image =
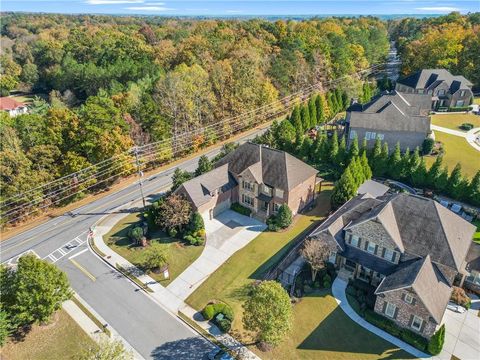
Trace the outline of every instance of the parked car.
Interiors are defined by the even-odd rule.
[[[455,312],[459,313],[463,313],[467,310],[465,308],[452,302],[449,302],[447,306],[447,310],[448,309]]]
[[[209,353],[208,354],[208,359],[211,360],[234,360],[234,358],[229,354],[225,351],[219,348],[216,348]]]

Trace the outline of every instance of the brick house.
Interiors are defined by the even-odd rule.
[[[368,149],[373,147],[377,138],[388,143],[391,149],[398,141],[403,152],[407,147],[411,150],[422,146],[423,142],[430,132],[430,119],[429,115],[431,100],[431,95],[407,94],[402,94],[395,90],[390,92],[385,91],[375,97],[369,102],[365,104],[354,103],[346,109],[346,121],[347,145],[349,146],[354,138],[357,137],[360,145],[365,138]]]
[[[339,276],[346,278],[356,278],[375,286],[376,300],[374,310],[378,313],[393,320],[401,327],[407,328],[427,338],[431,337],[442,320],[451,292],[451,287],[456,276],[464,278],[469,275],[466,265],[466,257],[471,245],[475,227],[457,215],[433,200],[410,194],[388,194],[375,197],[367,193],[358,196],[347,202],[311,233],[310,237],[328,242],[338,250],[329,259],[340,269]]]
[[[191,201],[193,207],[203,215],[211,218],[229,208],[231,204],[237,202],[251,210],[254,216],[264,221],[271,215],[276,213],[282,204],[287,204],[294,215],[314,201],[317,170],[289,154],[285,152],[248,142],[240,146],[234,151],[218,161],[213,170],[186,182],[179,187],[175,192],[182,194]]]
[[[424,69],[408,76],[397,80],[396,86],[396,90],[403,93],[412,94],[428,94],[432,97],[431,108],[435,110],[439,108],[460,107],[464,107],[470,105],[473,98],[473,94],[471,89],[472,83],[463,76],[455,76],[445,69]]]

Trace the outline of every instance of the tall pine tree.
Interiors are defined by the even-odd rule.
[[[309,101],[308,105],[309,109],[310,123],[310,128],[311,128],[315,127],[318,123],[317,116],[317,112],[315,100],[315,97],[312,97]]]
[[[435,188],[435,184],[437,180],[437,179],[440,175],[442,168],[442,156],[438,156],[430,168],[427,174],[427,185],[432,188]]]
[[[309,130],[311,128],[310,117],[309,108],[307,104],[303,104],[301,108],[301,113],[302,127],[304,132]]]
[[[401,154],[400,145],[397,141],[397,143],[394,150],[390,156],[389,155],[388,164],[388,172],[387,172],[390,177],[396,180],[400,179],[401,171]]]
[[[316,118],[318,124],[323,124],[325,121],[325,102],[323,96],[324,95],[318,94],[315,99],[317,114]]]
[[[339,151],[338,136],[336,131],[334,131],[329,143],[329,160],[331,164],[336,164],[338,153]]]
[[[360,154],[360,153],[358,145],[358,137],[356,133],[350,144],[348,157],[350,161],[353,157],[361,155]]]
[[[469,184],[468,189],[469,199],[473,205],[480,206],[480,170],[479,170],[472,179]]]
[[[463,179],[461,171],[461,166],[458,162],[450,175],[447,185],[448,187],[448,192],[453,198],[458,199],[462,199],[464,195],[465,195],[467,191],[468,183]]]

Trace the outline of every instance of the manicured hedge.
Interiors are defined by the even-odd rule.
[[[367,309],[365,312],[365,320],[389,333],[394,336],[398,337],[407,343],[424,352],[427,351],[428,341],[427,339],[412,331],[408,329],[401,328],[393,321],[371,310]]]
[[[202,311],[202,316],[207,320],[212,320],[219,328],[223,332],[227,332],[230,330],[231,326],[234,316],[233,310],[228,304],[222,303],[213,303],[205,306],[205,307]],[[220,314],[222,314],[224,318],[219,317]]]
[[[231,207],[231,210],[235,211],[241,214],[246,216],[250,216],[251,214],[251,209],[248,208],[243,206],[238,203],[232,203],[230,209]]]
[[[469,106],[464,106],[466,107],[452,107],[448,108],[447,112],[460,112],[469,111],[473,108]]]

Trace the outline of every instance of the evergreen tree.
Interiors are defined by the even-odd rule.
[[[352,175],[350,166],[348,166],[336,184],[331,197],[332,207],[336,208],[342,205],[356,195],[358,187],[356,187],[353,176]]]
[[[356,133],[352,141],[351,142],[349,150],[348,158],[350,161],[353,157],[361,155],[358,147],[358,137]]]
[[[342,102],[345,110],[347,108],[349,104],[349,100],[348,95],[346,91],[342,91]]]
[[[380,157],[378,175],[376,176],[384,176],[386,175],[388,171],[389,153],[389,147],[387,142],[383,142],[382,149]]]
[[[419,161],[419,163],[414,172],[412,172],[411,179],[412,182],[415,187],[422,187],[426,185],[427,181],[427,171],[425,161],[423,157],[421,157]]]
[[[337,96],[336,98],[335,92],[331,92],[331,96],[333,112],[333,115],[336,115],[339,111],[339,105],[337,101]]]
[[[400,145],[397,141],[397,143],[394,150],[388,159],[388,170],[387,172],[389,176],[396,180],[400,179],[401,171],[401,154]]]
[[[329,159],[330,163],[335,164],[338,155],[339,149],[338,139],[338,135],[336,131],[334,131],[329,143]]]
[[[408,175],[407,181],[411,182],[413,174],[416,172],[418,167],[420,163],[420,154],[419,147],[416,147],[415,151],[413,153],[410,157],[410,159]]]
[[[360,155],[367,154],[368,150],[368,147],[366,138],[365,137],[362,141],[362,146],[360,150]],[[381,150],[381,144],[379,138],[378,140],[380,145],[379,146],[380,152]]]
[[[411,157],[409,148],[407,148],[405,152],[401,158],[400,167],[400,179],[405,180],[410,178],[410,173],[411,169],[410,164]]]
[[[357,188],[365,181],[364,174],[363,170],[359,162],[358,157],[354,157],[350,162],[348,166],[352,175],[354,182],[356,188]]]
[[[307,104],[303,104],[301,108],[301,116],[303,131],[304,132],[310,129],[311,127],[310,117],[309,108]]]
[[[442,156],[438,156],[435,160],[435,161],[430,168],[427,174],[427,185],[432,188],[435,188],[435,184],[437,180],[437,179],[440,175],[442,168]]]
[[[450,175],[447,186],[448,188],[448,192],[453,198],[458,199],[462,199],[464,195],[465,195],[467,191],[468,183],[463,179],[461,171],[461,166],[458,162]]]
[[[195,176],[198,176],[212,170],[213,166],[212,162],[209,159],[206,155],[201,155],[198,162],[198,166],[195,172]]]
[[[469,184],[468,189],[469,198],[472,204],[478,206],[480,206],[480,170],[479,170],[472,179]]]
[[[361,165],[364,173],[365,180],[367,180],[372,178],[372,171],[368,163],[368,159],[365,151],[363,153],[360,158]]]
[[[345,167],[347,165],[348,157],[348,152],[347,152],[345,136],[342,136],[342,137],[339,144],[336,162],[341,166]]]
[[[327,93],[327,105],[329,110],[327,120],[330,120],[336,113],[333,101],[332,93],[330,91],[328,92]]]
[[[311,152],[312,147],[313,149],[313,142],[308,136],[303,138],[302,144],[300,148],[300,154],[303,159],[308,162],[312,161],[313,160],[311,156],[310,157]]]
[[[292,124],[295,129],[296,134],[301,134],[303,137],[304,131],[299,107],[298,105],[294,107],[290,120]]]
[[[443,169],[436,178],[434,182],[434,186],[435,190],[442,193],[446,191],[447,190],[449,174],[448,169],[448,167],[444,167]]]
[[[318,123],[317,116],[317,112],[315,100],[315,97],[312,97],[309,101],[308,105],[309,109],[310,121],[310,128],[311,128],[315,127]]]
[[[319,159],[322,162],[326,163],[330,162],[330,149],[331,149],[329,140],[326,134],[322,134],[321,133],[319,142],[318,147],[316,150],[316,155]]]
[[[382,147],[380,139],[377,137],[374,144],[371,155],[369,160],[372,171],[375,176],[380,176],[381,163]]]
[[[294,127],[290,121],[284,120],[279,123],[279,124],[274,130],[273,132],[280,149],[287,151],[291,149],[292,144],[295,139],[296,132]]]
[[[323,124],[325,121],[325,111],[324,106],[325,108],[325,103],[322,95],[318,94],[315,99],[317,113],[316,117],[318,125],[319,124]]]

